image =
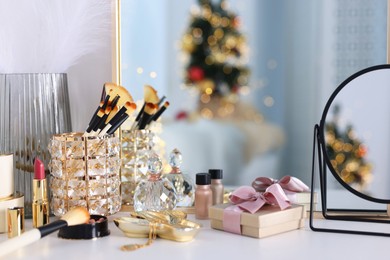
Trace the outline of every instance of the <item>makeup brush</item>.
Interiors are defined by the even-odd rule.
[[[104,103],[104,101],[101,101],[99,105],[93,115],[88,125],[88,129],[90,127],[96,118],[97,114],[102,107]]]
[[[136,108],[136,104],[134,103],[130,103],[126,105],[125,104],[126,108],[125,112],[120,114],[119,112],[117,113],[112,117],[111,118],[104,128],[99,132],[99,136],[102,136],[110,131],[112,127],[117,126],[116,130],[130,115],[134,112]],[[121,119],[124,117],[122,116],[127,116],[126,119],[121,121]],[[112,133],[115,132],[114,130]]]
[[[109,103],[111,95],[109,94],[113,91],[111,89],[108,95],[106,95],[102,108],[102,109],[106,109]]]
[[[110,122],[113,117],[118,113],[119,109],[119,108],[120,107],[116,106],[113,108],[112,109],[107,118],[105,122],[106,125]]]
[[[112,134],[129,118],[129,115],[128,114],[124,114],[107,132],[107,134],[111,135]]]
[[[167,100],[162,107],[154,114],[149,122],[150,123],[152,121],[157,121],[164,111],[169,107],[170,104]]]
[[[90,216],[86,208],[81,207],[77,207],[69,211],[63,216],[58,220],[51,223],[28,231],[19,236],[0,243],[0,257],[1,257],[17,249],[30,244],[58,230],[63,227],[76,225],[86,223],[90,220]]]
[[[106,93],[109,93],[112,97],[116,97],[117,95],[120,97],[117,102],[117,104],[119,107],[123,107],[124,106],[126,102],[134,102],[133,98],[127,90],[127,89],[122,86],[117,85],[113,83],[105,83],[105,89]],[[111,89],[111,93],[110,91]]]
[[[105,97],[106,95],[105,84],[103,84],[103,85],[100,101],[103,102],[104,102]]]
[[[102,129],[105,127],[105,122],[108,116],[108,115],[111,111],[111,107],[107,107],[105,110],[104,115],[101,117],[100,117],[98,121],[94,126],[91,132],[89,133],[93,136],[97,135],[100,131]]]
[[[148,103],[158,104],[160,100],[158,97],[157,92],[153,87],[149,85],[145,85],[144,88],[144,101]]]
[[[116,95],[110,104],[110,107],[113,109],[117,106],[118,100],[119,102],[120,96],[118,95]]]
[[[159,108],[162,103],[166,98],[165,94],[159,101],[157,105],[158,105]]]
[[[156,105],[152,103],[147,103],[145,106],[145,110],[140,120],[139,119],[138,129],[144,129],[151,118],[155,113],[157,109],[157,105]]]
[[[136,108],[136,103],[126,102],[124,106],[119,110],[109,122],[109,124],[113,125],[112,124],[112,122],[116,122],[120,117],[128,111],[129,111],[128,114],[131,114]]]
[[[104,115],[105,114],[105,110],[101,108],[100,108],[98,112],[93,116],[92,122],[91,122],[86,130],[86,133],[90,133],[97,125],[98,123],[99,125],[100,120]]]
[[[99,105],[93,115],[88,125],[86,132],[88,133],[92,130],[93,124],[95,121],[98,113],[100,109],[102,109],[106,101],[105,100],[106,94],[105,87],[103,84],[103,87],[101,95],[101,100]]]
[[[145,85],[144,88],[144,103],[141,109],[137,115],[135,120],[131,128],[132,130],[136,129],[139,124],[139,121],[143,115],[145,109],[146,103],[158,104],[160,100],[159,99],[157,93],[157,92],[153,87],[149,85]]]
[[[136,126],[138,124],[139,120],[144,112],[145,107],[146,103],[145,101],[141,109],[138,113],[135,119],[134,124],[132,128]]]

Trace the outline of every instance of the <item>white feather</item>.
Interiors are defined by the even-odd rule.
[[[76,63],[82,56],[95,51],[102,47],[102,37],[111,37],[110,31],[111,19],[111,1],[107,0],[0,0],[0,72],[7,73],[40,73],[63,72]]]

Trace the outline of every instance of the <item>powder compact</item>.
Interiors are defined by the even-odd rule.
[[[58,237],[68,239],[91,239],[107,236],[111,233],[108,228],[108,224],[107,217],[99,215],[91,215],[89,223],[71,226],[64,227],[59,230]]]

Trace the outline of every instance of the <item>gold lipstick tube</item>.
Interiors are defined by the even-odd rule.
[[[49,204],[47,194],[47,184],[46,179],[40,179],[42,180],[34,179],[33,180],[33,198],[32,207],[33,227],[36,228],[42,226],[49,223]]]

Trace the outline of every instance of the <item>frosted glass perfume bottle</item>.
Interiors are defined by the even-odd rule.
[[[166,174],[166,178],[172,183],[175,188],[178,201],[177,206],[182,207],[189,207],[193,206],[195,198],[195,187],[193,179],[187,174],[183,174],[180,168],[182,161],[182,154],[178,149],[174,149],[170,154],[169,159],[169,163],[172,169],[170,173]]]
[[[174,187],[170,181],[165,178],[161,176],[162,162],[159,156],[155,152],[148,158],[148,172],[149,176],[147,180],[140,181],[135,190],[134,195],[134,210],[138,212],[139,211],[154,211],[171,210],[176,207],[177,201],[176,191]]]

